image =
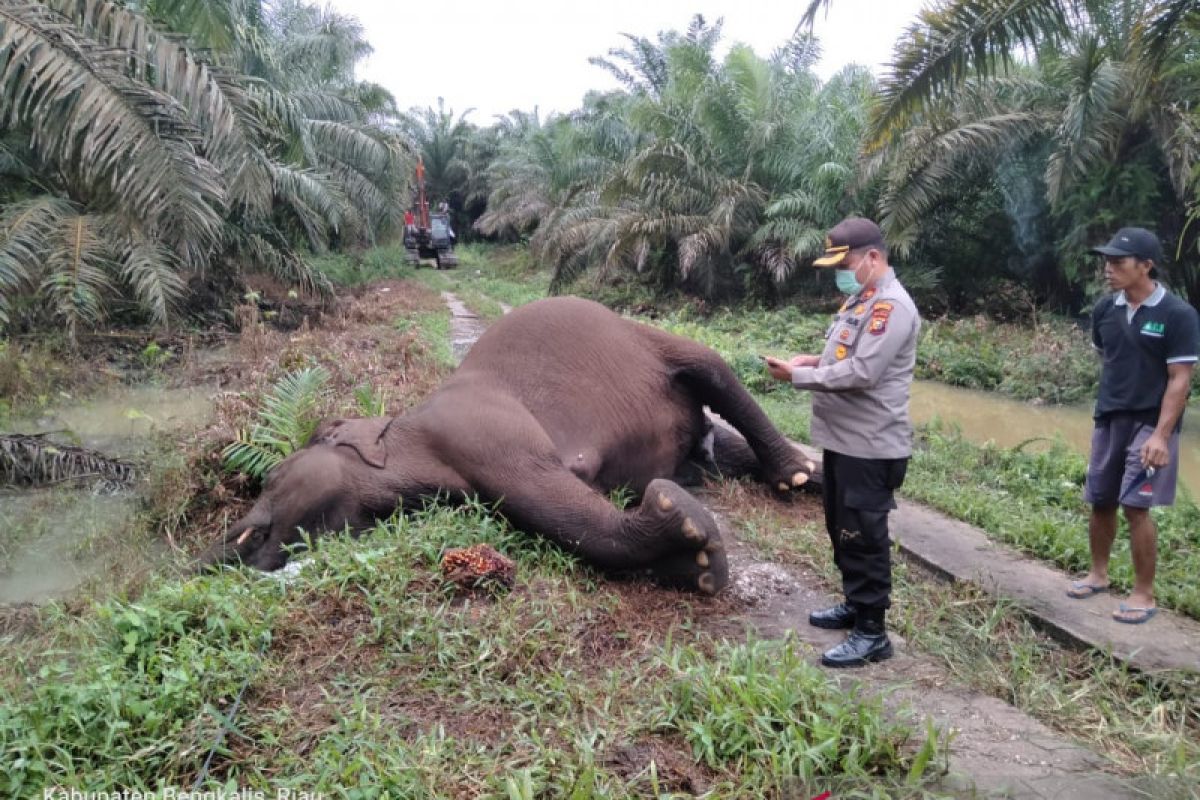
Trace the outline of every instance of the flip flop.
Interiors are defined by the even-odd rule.
[[[1113,619],[1118,622],[1128,624],[1141,624],[1146,622],[1154,616],[1158,611],[1157,607],[1131,607],[1122,602],[1119,605],[1118,611],[1113,612]],[[1118,616],[1121,614],[1133,614],[1137,615],[1133,617],[1128,617]]]
[[[1109,591],[1108,585],[1096,585],[1088,584],[1082,581],[1074,581],[1066,592],[1067,597],[1074,599],[1085,599],[1095,595],[1105,593]]]

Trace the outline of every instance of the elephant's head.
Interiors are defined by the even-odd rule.
[[[303,531],[314,537],[323,532],[341,530],[348,525],[355,530],[371,522],[363,501],[371,491],[372,475],[386,467],[387,455],[382,439],[389,419],[328,420],[321,424],[305,446],[285,459],[270,472],[261,495],[249,513],[231,525],[226,534],[199,558],[204,566],[241,562],[268,571],[279,569],[288,560],[289,548],[300,543]]]

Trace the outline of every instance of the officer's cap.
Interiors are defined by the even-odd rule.
[[[1133,256],[1141,260],[1147,260],[1161,265],[1163,258],[1163,254],[1160,242],[1157,236],[1147,229],[1138,227],[1127,227],[1119,230],[1106,245],[1093,248],[1090,252],[1106,256],[1122,257]]]
[[[875,223],[865,218],[855,217],[843,220],[829,231],[826,238],[824,256],[815,260],[813,264],[818,267],[834,266],[841,263],[849,251],[861,248],[873,246],[883,247],[884,243],[882,231]]]

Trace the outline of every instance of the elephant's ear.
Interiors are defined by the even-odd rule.
[[[383,434],[390,423],[391,418],[371,418],[369,419],[341,419],[322,423],[314,433],[309,444],[326,444],[334,446],[346,446],[355,450],[365,463],[380,470],[386,466],[387,454],[383,439]]]

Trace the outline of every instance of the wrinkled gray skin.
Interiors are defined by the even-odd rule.
[[[259,501],[203,558],[205,564],[240,561],[268,571],[282,567],[301,533],[367,528],[399,507],[416,508],[435,493],[461,499],[475,494],[498,508],[517,528],[542,535],[602,569],[647,571],[663,583],[715,594],[728,582],[728,564],[713,516],[675,480],[696,476],[696,464],[726,473],[750,472],[782,491],[804,484],[814,467],[777,431],[716,352],[694,342],[623,318],[592,301],[568,297],[546,299],[521,307],[494,323],[478,340],[456,372],[423,403],[401,417],[323,421],[307,445],[272,470]],[[620,511],[605,495],[625,485],[642,498],[638,507]],[[706,404],[741,433],[741,437],[711,423],[703,411]]]

